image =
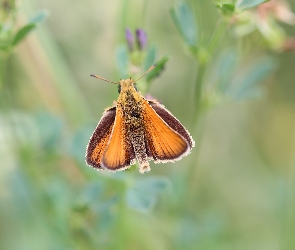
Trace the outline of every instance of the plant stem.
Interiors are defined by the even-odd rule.
[[[283,225],[282,232],[282,247],[285,249],[293,249],[295,241],[293,235],[293,234],[295,227],[295,215],[294,211],[295,201],[295,191],[294,193],[295,187],[295,130],[294,130],[292,150],[291,151],[291,157],[289,165],[289,170],[287,173],[287,183],[286,194],[287,192],[285,203],[285,208],[286,206]]]
[[[202,106],[202,98],[203,80],[206,68],[206,63],[200,63],[199,66],[196,79],[195,86],[194,94],[195,104],[195,109],[193,121],[193,124],[196,125],[198,121],[198,117],[199,118]]]
[[[2,108],[4,112],[10,108],[9,101],[10,101],[9,99],[8,87],[7,82],[6,84],[7,78],[7,63],[9,55],[10,54],[5,53],[1,53],[0,56],[0,92],[1,94]]]
[[[210,54],[212,54],[216,47],[217,47],[218,43],[220,40],[226,29],[227,28],[226,23],[224,20],[220,20],[218,23],[218,25],[213,33],[209,42],[208,48],[207,49]]]

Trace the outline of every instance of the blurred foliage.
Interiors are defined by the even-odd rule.
[[[0,249],[200,249],[265,249],[270,250],[295,249],[295,129],[294,75],[295,23],[295,2],[279,0],[261,1],[257,0],[171,1],[74,1],[0,0],[0,244]],[[158,65],[151,73],[137,82],[138,88],[149,97],[157,98],[188,128],[197,144],[189,156],[174,164],[151,165],[152,173],[140,175],[136,167],[119,173],[98,172],[85,165],[85,150],[89,139],[105,107],[110,106],[117,96],[117,88],[112,85],[89,77],[93,72],[113,81],[130,76],[137,80],[153,64]]]

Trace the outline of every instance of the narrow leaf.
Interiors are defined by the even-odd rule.
[[[16,45],[24,39],[39,23],[45,20],[48,15],[48,11],[44,10],[39,13],[33,18],[31,19],[29,23],[18,30],[14,37],[12,44],[14,46]]]
[[[144,72],[145,72],[154,64],[156,55],[156,50],[155,46],[151,46],[148,51],[147,54],[147,55],[144,61]]]
[[[16,45],[28,35],[36,26],[36,24],[35,23],[31,23],[23,27],[19,30],[18,31],[14,37],[12,45]]]
[[[235,5],[230,3],[219,3],[215,5],[221,10],[224,15],[232,15],[235,10]]]
[[[156,68],[147,75],[147,80],[148,84],[150,82],[160,75],[164,69],[167,61],[170,59],[168,58],[170,57],[166,56],[161,59],[161,60],[156,63]]]
[[[33,23],[37,24],[42,22],[48,17],[49,13],[47,10],[42,10],[44,11],[39,12],[36,16],[31,19],[30,21],[31,25]]]
[[[239,78],[230,89],[229,94],[235,99],[245,99],[251,97],[255,97],[261,94],[261,90],[259,89],[260,85],[265,78],[269,76],[272,71],[274,70],[276,65],[274,60],[273,60],[269,58],[265,58],[260,60],[255,63],[248,69],[242,74],[240,74]]]
[[[219,91],[223,92],[227,89],[236,69],[238,59],[236,51],[232,48],[233,49],[226,50],[220,57],[218,61],[217,67],[217,71],[216,75],[218,76],[218,83],[217,87]]]
[[[129,59],[128,58],[128,52],[126,46],[121,46],[117,48],[116,55],[117,66],[119,71],[120,77],[124,79],[127,78],[128,64]]]
[[[172,18],[176,26],[187,45],[192,46],[196,46],[197,40],[197,31],[196,22],[193,14],[191,9],[187,4],[183,3],[181,3],[176,7],[171,9],[170,12]]]
[[[236,3],[236,8],[243,10],[247,9],[252,8],[258,5],[268,1],[269,0],[241,0]]]

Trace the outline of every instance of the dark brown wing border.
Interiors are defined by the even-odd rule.
[[[101,159],[109,140],[112,130],[115,119],[116,111],[116,107],[113,107],[108,109],[104,112],[102,117],[89,140],[86,151],[86,163],[94,168],[103,169],[101,165],[100,166]],[[98,151],[98,148],[97,148],[99,144],[103,144],[101,148]],[[106,144],[101,142],[105,142],[102,140],[107,140]],[[97,150],[97,152],[94,151]],[[94,156],[97,155],[97,157]]]

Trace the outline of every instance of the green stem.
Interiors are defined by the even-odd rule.
[[[209,57],[204,60],[198,58],[198,54],[196,57],[199,62],[199,65],[196,79],[195,88],[195,104],[196,110],[194,114],[194,117],[193,124],[196,125],[198,121],[198,117],[199,117],[202,111],[202,101],[203,83],[203,79],[205,74],[206,68],[211,56],[219,43],[219,42],[227,27],[225,21],[222,20],[216,28],[212,35],[207,47],[205,49],[206,53],[208,53]]]
[[[1,100],[0,105],[0,109],[6,118],[7,116],[7,122],[9,125],[10,132],[9,136],[11,137],[9,141],[10,142],[7,142],[8,146],[10,144],[12,148],[12,151],[16,151],[18,147],[19,143],[19,139],[17,135],[17,133],[15,133],[16,129],[15,124],[12,117],[13,106],[12,95],[10,87],[7,81],[7,76],[8,68],[7,70],[9,55],[10,57],[10,53],[2,53],[4,54],[0,54],[0,98]]]
[[[294,246],[295,242],[293,234],[295,227],[295,214],[294,210],[295,204],[295,154],[295,138],[293,140],[293,147],[291,153],[291,157],[289,165],[289,170],[287,174],[287,180],[286,193],[287,193],[285,201],[285,208],[286,206],[283,225],[282,232],[282,247],[285,249],[294,249]],[[295,137],[295,131],[294,129],[294,134],[293,136]]]
[[[10,109],[11,109],[11,105],[10,92],[8,88],[9,87],[7,83],[7,63],[9,56],[9,54],[5,53],[1,53],[0,56],[0,84],[1,108],[4,112]]]
[[[194,98],[195,102],[195,110],[193,120],[193,136],[196,140],[197,147],[194,150],[194,158],[191,163],[189,167],[190,168],[187,172],[186,180],[190,183],[194,183],[194,180],[196,176],[195,172],[198,164],[196,162],[199,158],[200,150],[200,146],[202,138],[203,133],[196,133],[199,120],[205,110],[203,106],[203,100],[204,90],[203,92],[204,84],[204,78],[207,67],[213,53],[219,43],[220,40],[225,31],[226,27],[226,23],[223,21],[219,23],[212,35],[207,47],[203,49],[208,53],[209,57],[202,61],[202,58],[198,58],[198,54],[197,53],[196,58],[199,63],[195,84]],[[192,199],[191,195],[187,195],[187,201]],[[188,188],[194,188],[193,186]],[[183,202],[186,203],[186,201]]]
[[[150,1],[145,0],[143,4],[142,15],[142,20],[141,18],[142,22],[141,27],[145,27],[146,20],[147,16],[147,10],[148,2]]]
[[[42,29],[38,29],[34,32],[39,38],[27,45],[29,48],[36,47],[36,49],[32,50],[35,54],[35,58],[39,58],[40,62],[47,62],[40,65],[40,69],[44,70],[43,74],[46,74],[49,80],[48,83],[56,93],[57,99],[62,103],[62,112],[64,112],[64,116],[68,119],[73,126],[77,126],[85,121],[88,121],[92,116],[88,103],[84,96],[77,82],[66,61],[61,55],[57,46],[50,32],[47,30],[45,25],[43,25]],[[26,16],[31,16],[35,8],[31,1],[24,10]],[[36,84],[43,84],[41,81]]]
[[[218,24],[217,28],[215,30],[212,35],[208,45],[207,49],[210,54],[212,54],[216,47],[217,47],[218,43],[223,35],[227,28],[226,22],[223,20],[221,20]]]
[[[119,39],[122,43],[125,42],[124,31],[127,26],[127,20],[128,10],[129,0],[124,0],[122,1],[121,2],[121,11],[119,20],[120,22],[118,26],[119,27],[118,31],[119,37]]]
[[[7,55],[3,53],[0,53],[0,93],[4,94],[3,93],[4,86],[5,76],[6,75],[5,72],[7,58]]]
[[[198,117],[199,118],[202,106],[202,98],[203,80],[206,68],[206,63],[203,63],[199,65],[199,68],[197,74],[195,85],[194,97],[195,101],[195,109],[193,121],[193,124],[196,125],[198,121]]]

